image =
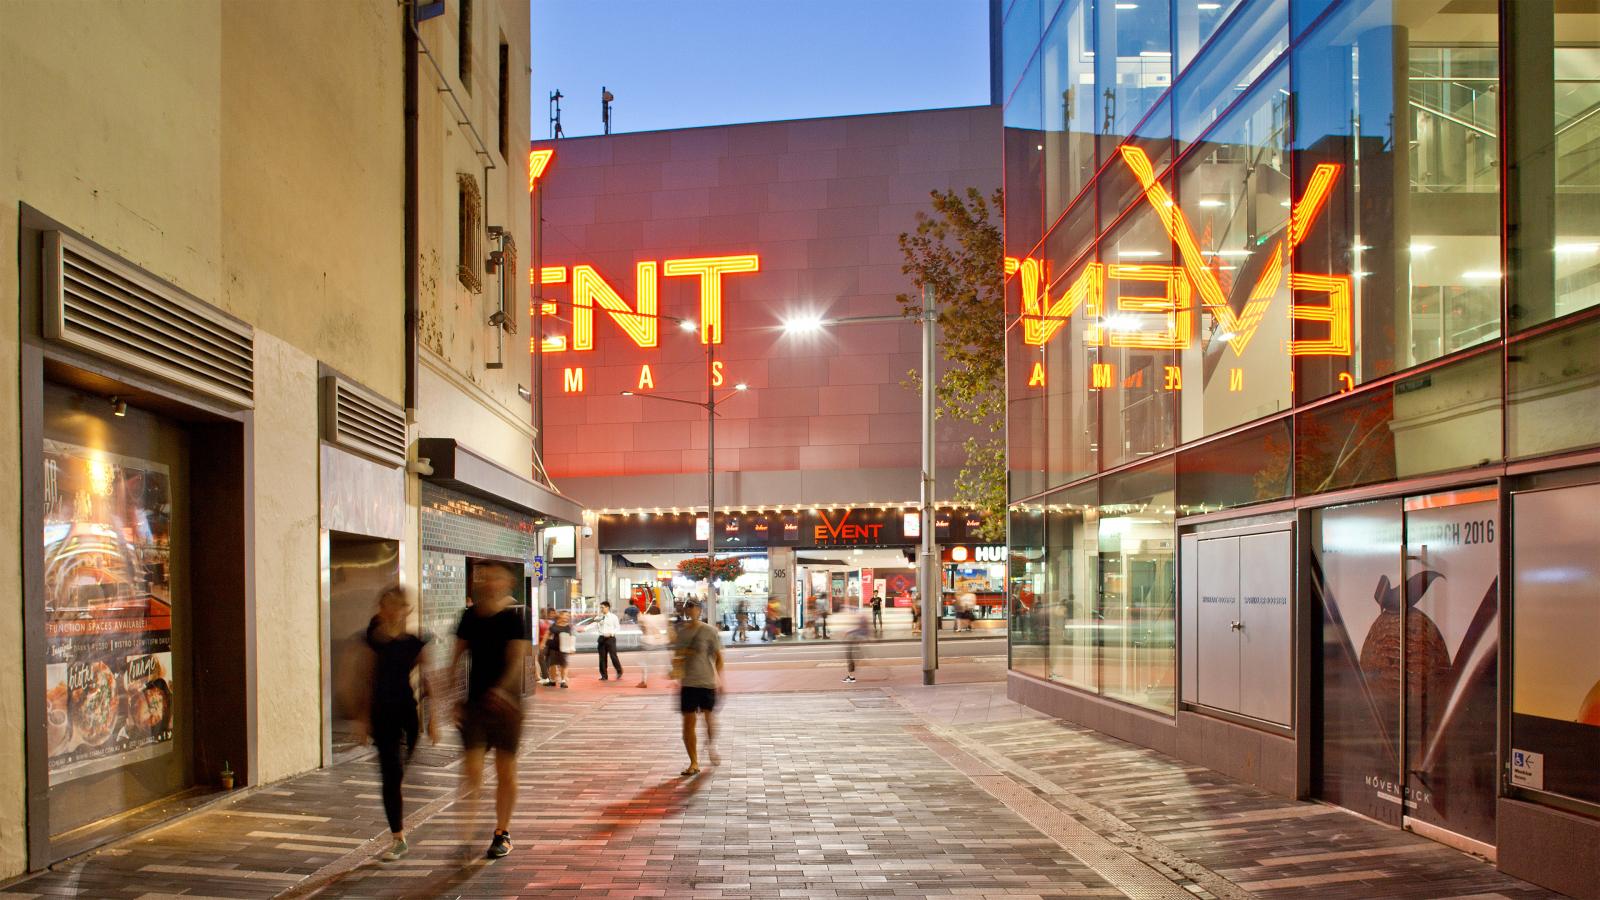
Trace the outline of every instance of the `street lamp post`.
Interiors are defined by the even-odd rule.
[[[622,396],[636,396],[656,400],[689,405],[706,410],[707,432],[707,533],[706,543],[707,565],[707,621],[715,621],[718,614],[714,575],[716,555],[715,548],[715,510],[716,506],[715,477],[715,424],[717,405],[735,394],[747,390],[748,385],[742,382],[735,384],[732,390],[719,399],[715,392],[714,344],[706,340],[706,400],[700,402],[622,390]],[[697,330],[696,324],[690,320],[661,317],[677,322],[682,330],[692,332]]]
[[[936,295],[931,285],[923,285],[922,310],[916,319],[921,325],[922,359],[920,516],[921,546],[918,575],[922,621],[921,643],[924,685],[934,685],[938,661],[937,627],[942,590],[935,545],[935,442],[934,438],[936,335],[938,315]],[[906,317],[895,315],[845,317],[829,319],[819,318],[795,319],[784,323],[785,330],[792,333],[814,332],[831,325],[903,322]]]

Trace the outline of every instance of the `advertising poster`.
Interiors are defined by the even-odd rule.
[[[1600,508],[1600,484],[1516,494],[1513,509],[1518,528],[1514,538],[1512,782],[1518,786],[1551,792],[1600,804],[1600,679],[1600,561],[1594,550],[1595,511]]]
[[[47,757],[51,783],[60,783],[172,752],[173,708],[171,626],[172,603],[169,575],[171,504],[169,470],[162,464],[108,454],[77,445],[45,440],[45,480],[44,557],[47,660],[46,671]]]
[[[1323,713],[1319,796],[1363,814],[1397,824],[1403,814],[1483,842],[1494,842],[1495,764],[1499,570],[1497,504],[1492,489],[1449,493],[1329,509],[1320,514],[1313,582],[1324,613],[1320,684]]]
[[[1398,599],[1403,543],[1401,502],[1392,500],[1322,510],[1315,519],[1312,584],[1322,611],[1323,636],[1319,676],[1322,730],[1316,792],[1322,799],[1396,826],[1401,816],[1400,754],[1399,747]]]
[[[1499,636],[1499,529],[1497,490],[1486,488],[1411,498],[1406,501],[1407,558],[1410,562],[1405,594],[1406,610],[1406,768],[1409,774],[1407,814],[1485,843],[1495,842],[1497,691]]]

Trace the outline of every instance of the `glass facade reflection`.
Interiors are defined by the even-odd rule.
[[[1435,476],[1600,447],[1600,92],[1600,9],[1591,4],[1493,2],[1421,4],[1389,0],[1050,0],[1012,3],[1005,20],[1008,373],[1012,525],[1012,663],[1017,671],[1162,713],[1174,711],[1178,518],[1250,506]]]

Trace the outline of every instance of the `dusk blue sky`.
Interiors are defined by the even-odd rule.
[[[563,93],[563,128],[567,137],[601,133],[600,94],[602,84],[614,94],[613,133],[734,123],[985,104],[989,98],[988,3],[984,0],[532,0],[532,137],[548,138],[548,95],[558,87]]]

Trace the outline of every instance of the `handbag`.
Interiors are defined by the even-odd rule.
[[[558,648],[560,652],[565,654],[576,652],[576,645],[575,636],[570,632],[563,632],[558,635]]]

